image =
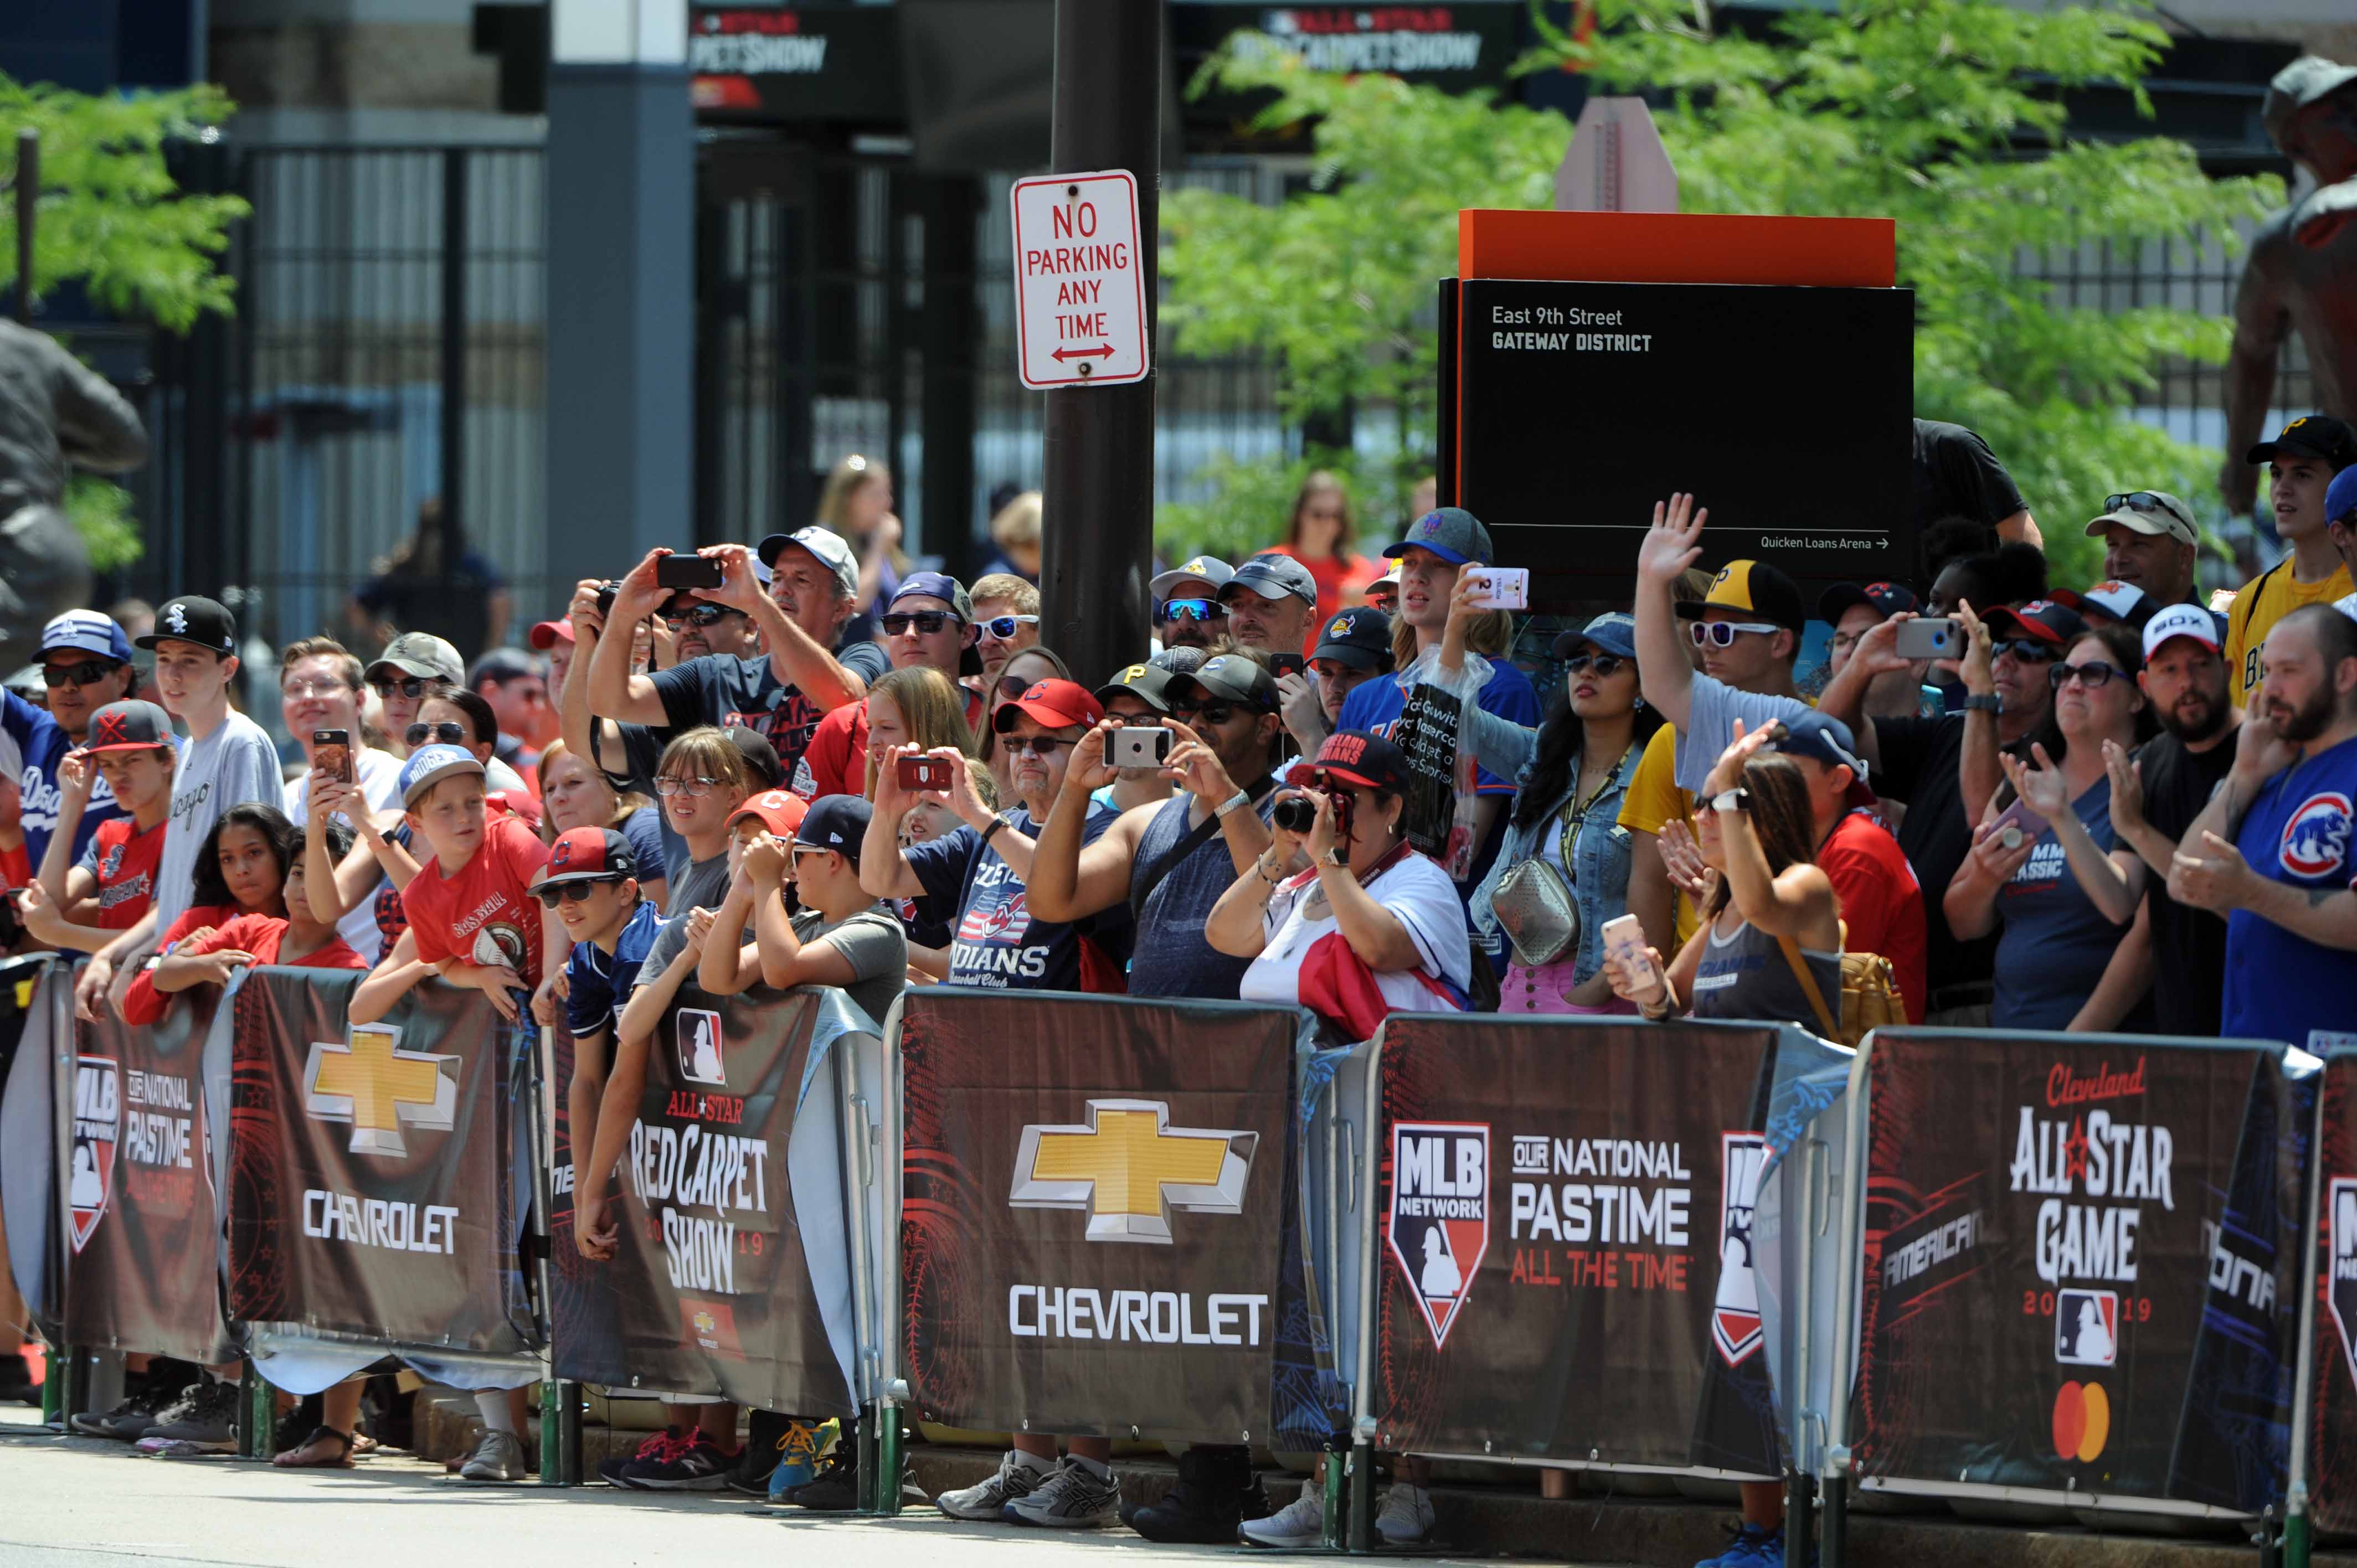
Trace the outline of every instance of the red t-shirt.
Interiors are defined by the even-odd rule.
[[[484,838],[472,857],[452,876],[445,878],[436,859],[427,858],[402,895],[402,904],[419,959],[428,962],[457,960],[479,965],[508,964],[531,986],[537,986],[542,973],[542,912],[529,889],[550,852],[532,830],[514,816],[488,815]]]
[[[336,970],[366,970],[370,965],[339,936],[318,950],[300,959],[282,961],[278,952],[290,926],[288,919],[248,913],[221,926],[211,935],[186,950],[190,955],[199,955],[225,949],[235,949],[251,953],[258,966],[285,963],[289,967],[308,967]]]
[[[145,963],[125,992],[121,1013],[125,1022],[137,1027],[159,1023],[169,1006],[169,994],[158,992],[153,984],[153,963]],[[192,907],[168,927],[156,949],[159,956],[166,953],[192,931],[210,926],[218,928],[238,918],[243,911],[236,905]]]
[[[1838,896],[1847,950],[1878,953],[1890,962],[1910,1024],[1921,1024],[1927,1002],[1926,928],[1922,895],[1914,873],[1890,833],[1870,813],[1855,809],[1839,823],[1817,853],[1817,864],[1825,871]]]
[[[866,757],[868,743],[865,699],[833,709],[816,726],[791,782],[792,792],[807,800],[832,794],[865,795],[866,789]],[[979,693],[961,688],[966,723],[978,739],[985,702]]]
[[[1308,569],[1316,584],[1319,600],[1303,650],[1305,657],[1313,653],[1327,623],[1341,609],[1363,604],[1366,588],[1382,575],[1382,566],[1371,558],[1356,554],[1332,555],[1314,559],[1299,556],[1289,545],[1273,545],[1269,553],[1291,556]]]
[[[117,931],[133,927],[145,915],[156,893],[156,875],[163,850],[168,818],[142,833],[130,818],[114,818],[99,825],[86,855],[97,881],[99,908],[97,928]]]
[[[33,868],[29,861],[28,844],[21,843],[13,849],[0,849],[0,888],[18,888],[29,886],[33,878]]]

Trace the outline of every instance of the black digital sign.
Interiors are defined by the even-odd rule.
[[[1452,499],[1489,526],[1501,564],[1531,567],[1533,607],[1558,611],[1631,597],[1636,553],[1656,501],[1687,489],[1709,510],[1704,563],[1764,558],[1807,583],[1911,577],[1917,562],[1910,503],[1913,293],[1900,289],[1472,280],[1442,285],[1444,442],[1460,456]]]

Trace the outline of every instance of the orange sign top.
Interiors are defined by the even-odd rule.
[[[1460,211],[1458,277],[1596,282],[1888,287],[1895,285],[1896,234],[1894,220],[1672,213],[1465,209]]]

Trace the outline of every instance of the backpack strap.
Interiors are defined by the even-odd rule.
[[[1841,1040],[1841,1035],[1821,989],[1807,965],[1795,940],[1788,935],[1779,935],[1776,940],[1787,961],[1808,997],[1824,1038],[1836,1041]]]
[[[1152,864],[1136,882],[1131,902],[1134,922],[1144,924],[1146,905],[1166,877],[1222,827],[1222,819],[1216,812],[1207,815],[1202,822],[1194,826]],[[1255,811],[1277,786],[1274,776],[1263,779],[1256,794],[1251,794],[1248,809]]]

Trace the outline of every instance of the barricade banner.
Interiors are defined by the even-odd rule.
[[[1792,1082],[1844,1054],[1798,1032],[1768,1026],[1411,1015],[1387,1019],[1378,1043],[1382,1111],[1374,1214],[1380,1238],[1372,1404],[1383,1446],[1438,1453],[1505,1454],[1577,1462],[1775,1475],[1780,1453],[1752,1244],[1753,1209],[1771,1155],[1770,1112],[1797,1130],[1813,1109],[1792,1106]]]
[[[221,1000],[219,989],[207,984],[182,993],[153,1027],[133,1027],[105,1008],[97,1023],[76,1021],[65,1327],[72,1344],[162,1354],[210,1365],[236,1353],[222,1316],[220,1283],[221,1209],[215,1184],[212,1122],[206,1097],[201,1058]]]
[[[6,1256],[0,1259],[27,1305],[27,1313],[51,1332],[60,1331],[63,1290],[59,1266],[61,1214],[58,1185],[60,1142],[71,1135],[59,1128],[59,1108],[70,1096],[59,1094],[59,1069],[53,1043],[60,1022],[70,1031],[71,970],[66,962],[44,955],[0,961],[0,1225],[6,1232]]]
[[[2082,1505],[2254,1512],[2281,1494],[2287,1451],[2309,1134],[2316,1082],[2276,1046],[2119,1036],[1883,1029],[1871,1047],[1859,1294],[1859,1347],[1849,1438],[1868,1487],[1953,1495],[2035,1489]]]
[[[1312,1379],[1307,1301],[1284,1287],[1285,1256],[1301,1257],[1289,1184],[1297,1017],[1293,1011],[1223,1003],[924,987],[903,997],[897,1044],[903,1099],[899,1283],[904,1364],[913,1402],[923,1417],[970,1429],[1130,1434],[1163,1440],[1238,1444],[1268,1436],[1284,1300],[1300,1301],[1299,1363]]]
[[[756,991],[719,998],[684,985],[652,1038],[639,1118],[605,1195],[617,1222],[618,1255],[601,1263],[581,1259],[571,1232],[579,1217],[568,1203],[564,1230],[551,1240],[572,1257],[556,1267],[554,1339],[557,1375],[581,1381],[715,1397],[810,1416],[855,1412],[845,1358],[829,1337],[828,1315],[850,1318],[838,1164],[808,1173],[796,1156],[797,1116],[808,1099],[820,1117],[834,1115],[832,1082],[816,1077],[827,1040],[818,1027],[825,1000],[815,993]],[[813,1218],[831,1213],[831,1229]]]
[[[2338,1534],[2357,1530],[2357,1050],[2343,1048],[2329,1057],[2323,1072],[2315,1236],[2317,1281],[2310,1343],[2308,1461],[2311,1516],[2315,1529]]]
[[[511,1355],[530,1348],[533,1336],[517,1257],[521,1216],[513,1165],[520,1140],[516,1082],[522,1072],[521,1031],[500,1018],[482,993],[430,982],[412,990],[377,1024],[349,1024],[350,1000],[362,974],[269,967],[248,972],[235,993],[228,1307],[237,1320],[289,1324],[396,1347]]]

